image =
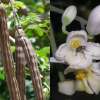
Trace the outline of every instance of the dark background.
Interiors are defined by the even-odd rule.
[[[61,71],[63,71],[66,67],[68,65],[53,63],[51,63],[51,75],[50,73],[51,79],[51,93],[50,100],[100,100],[100,95],[89,95],[85,93],[76,92],[73,96],[67,96],[62,94],[58,92],[58,89],[57,84],[59,80],[58,76],[58,72]],[[76,5],[77,9],[78,9],[78,13],[77,15],[87,20],[90,12],[94,7],[100,4],[100,0],[51,0],[50,3],[52,5],[59,8],[63,9],[63,10],[70,5]],[[66,39],[66,35],[62,33],[61,26],[62,26],[61,21],[61,17],[62,15],[55,12],[51,11],[50,15],[52,27],[54,31],[54,36],[56,41],[57,47],[61,44],[65,42]],[[80,24],[79,22],[75,21],[73,21],[68,27],[68,31],[76,30],[80,30],[81,29]],[[98,36],[95,36],[94,40],[95,42],[99,42],[100,44],[100,35],[96,35]],[[51,52],[51,57],[52,55],[52,50]]]

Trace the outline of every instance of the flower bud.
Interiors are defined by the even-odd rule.
[[[64,12],[62,16],[62,30],[65,34],[67,31],[66,30],[66,26],[67,26],[75,19],[77,12],[77,10],[75,6],[71,5],[72,6],[67,7]]]
[[[94,35],[98,35],[100,32],[100,5],[96,7],[95,7],[91,12],[89,16],[88,22],[86,28],[89,34]]]

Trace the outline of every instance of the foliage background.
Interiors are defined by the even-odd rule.
[[[50,85],[49,79],[50,81],[49,74],[50,70],[49,63],[49,59],[48,59],[50,51],[49,44],[48,34],[49,32],[50,27],[49,14],[49,2],[47,2],[43,0],[16,0],[14,4],[14,6],[17,10],[18,16],[19,14],[19,20],[24,29],[25,32],[27,37],[29,38],[33,45],[33,47],[36,51],[38,57],[39,67],[41,74],[43,85],[43,90],[45,98],[45,100],[48,100],[49,98],[50,89],[49,85]],[[9,94],[5,78],[5,75],[4,70],[1,62],[0,73],[0,100],[10,100],[9,95]],[[10,35],[14,37],[15,36],[14,21],[12,14],[12,9],[10,4],[6,3],[7,0],[3,0],[3,3],[7,12],[8,20],[8,26],[10,34]],[[32,83],[29,70],[27,67],[25,70],[25,76],[26,76],[25,80],[26,84],[27,98],[29,100],[35,100],[35,95],[34,91],[32,87]],[[13,44],[12,43],[11,48],[13,54],[14,56],[15,50],[15,45]]]

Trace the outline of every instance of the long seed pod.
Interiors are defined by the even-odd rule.
[[[7,83],[11,98],[11,100],[21,100],[21,98],[18,84],[16,78],[14,74],[14,68],[13,70],[14,66],[13,59],[11,54],[10,47],[9,38],[9,34],[7,26],[7,21],[5,9],[2,7],[0,7],[0,39],[1,51],[3,58],[3,63],[6,76]]]
[[[23,49],[27,62],[28,65],[31,72],[32,81],[33,83],[33,87],[34,87],[36,91],[36,95],[37,99],[35,100],[44,100],[43,97],[42,84],[39,71],[38,68],[38,66],[36,56],[34,51],[33,50],[31,42],[24,36],[22,35],[25,34],[22,29],[18,29],[17,27],[17,31],[19,35],[19,37],[18,38]],[[23,31],[18,31],[21,30]]]
[[[23,49],[20,44],[20,40],[19,42],[17,38],[15,39],[16,41],[16,60],[15,58],[16,64],[16,77],[18,82],[21,95],[22,100],[26,100],[26,97],[25,92],[26,94],[25,89],[25,67],[26,63],[25,56],[23,50]]]

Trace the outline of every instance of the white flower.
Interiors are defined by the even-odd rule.
[[[56,58],[57,59],[61,61],[63,61],[67,63],[71,66],[75,68],[76,69],[81,68],[79,69],[83,69],[86,68],[92,64],[92,59],[90,55],[85,53],[84,51],[86,50],[82,49],[81,51],[81,47],[84,46],[86,46],[87,40],[87,36],[85,31],[73,31],[69,33],[67,40],[67,42],[61,45],[56,52],[55,56]]]
[[[86,66],[90,66],[92,62],[91,56],[87,55],[83,55],[85,54],[80,52],[78,53],[75,52],[77,51],[74,51],[69,48],[68,48],[66,44],[62,44],[58,49],[55,55],[56,59],[62,61],[66,62],[67,63],[76,69],[81,68],[79,69],[83,68],[81,69],[86,68],[88,67]]]
[[[81,46],[85,46],[87,42],[87,33],[83,30],[79,30],[81,31],[73,31],[69,32],[69,34],[66,41],[68,46],[73,49],[75,49]]]
[[[86,70],[74,70],[76,80],[67,80],[63,82],[59,82],[58,85],[59,92],[60,92],[66,95],[72,95],[76,92],[74,91],[81,91],[85,92],[89,94],[99,94],[100,90],[100,73],[98,74],[97,72],[93,72],[93,68],[92,70],[93,67],[89,67],[91,68],[87,68]],[[68,72],[65,72],[67,75],[69,72],[68,73],[69,68],[68,67],[68,70],[64,70]],[[99,65],[98,67],[100,67]],[[100,69],[99,70],[100,72]]]
[[[66,30],[66,26],[67,26],[75,19],[77,12],[77,10],[75,6],[74,5],[70,5],[72,6],[67,7],[64,12],[62,16],[62,30],[65,34],[67,31]]]
[[[91,35],[95,35],[100,34],[100,5],[96,7],[91,11],[91,12],[89,16],[88,22],[86,28],[89,34],[90,32]]]
[[[91,42],[87,42],[87,35],[85,31],[74,31],[70,32],[67,38],[66,43],[65,43],[60,46],[59,47],[57,51],[56,52],[55,56],[57,60],[63,61],[69,64],[70,66],[75,68],[76,69],[84,69],[90,66],[91,66],[93,59],[94,61],[96,60],[100,60],[100,44]]]

